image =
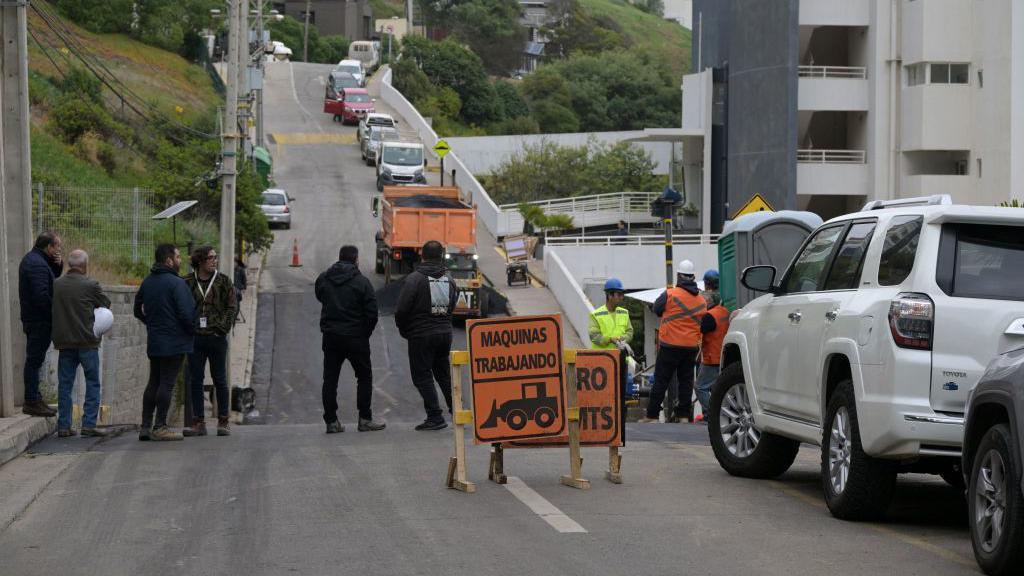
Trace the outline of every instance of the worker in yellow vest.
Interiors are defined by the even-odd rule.
[[[676,285],[666,290],[654,303],[652,311],[662,319],[659,329],[659,344],[655,368],[655,381],[651,391],[645,417],[640,422],[657,422],[667,390],[674,375],[678,381],[678,405],[674,416],[692,422],[692,401],[694,374],[701,335],[700,325],[707,308],[706,303],[695,281],[694,263],[689,260],[684,260],[678,265]],[[671,420],[673,407],[665,406],[666,420]]]
[[[604,289],[607,303],[590,314],[588,326],[588,334],[591,341],[591,347],[595,349],[616,349],[618,343],[627,343],[633,338],[633,330],[628,310],[620,305],[624,298],[624,288],[622,282],[616,278],[610,278],[605,282]]]

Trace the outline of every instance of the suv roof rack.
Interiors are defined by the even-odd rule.
[[[952,205],[952,200],[950,195],[946,194],[935,195],[892,200],[877,200],[866,203],[860,211],[867,211],[897,207],[921,206],[940,205]]]

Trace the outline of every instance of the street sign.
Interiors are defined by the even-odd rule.
[[[475,442],[479,444],[523,439],[555,437],[564,434],[566,427],[566,404],[563,382],[561,316],[552,315],[474,320],[467,323],[467,335],[472,393]]]
[[[437,141],[432,150],[437,154],[439,158],[443,158],[447,155],[450,150],[450,145],[444,140],[442,139]]]
[[[768,202],[759,194],[755,193],[753,197],[746,203],[735,213],[732,215],[732,219],[736,219],[740,216],[751,213],[760,212],[774,212],[774,210]]]
[[[616,447],[624,445],[624,420],[622,416],[623,397],[621,353],[617,350],[578,350],[576,357],[576,380],[580,418],[580,445],[591,447]],[[513,448],[564,446],[569,442],[567,434],[554,438],[517,441],[504,443],[504,447]]]

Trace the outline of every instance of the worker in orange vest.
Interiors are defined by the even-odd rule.
[[[711,389],[720,371],[721,356],[723,340],[729,328],[730,312],[721,302],[720,293],[716,290],[705,290],[703,295],[707,303],[707,312],[701,320],[701,359],[697,377],[697,396],[700,403],[705,421],[709,415]],[[705,274],[705,286],[708,287],[708,275]],[[717,279],[717,271],[709,270],[709,273],[714,272]]]
[[[694,264],[689,260],[682,260],[677,269],[677,284],[668,289],[653,304],[653,312],[662,318],[659,330],[659,345],[655,368],[655,381],[650,394],[646,415],[640,422],[656,422],[667,390],[674,374],[677,378],[679,386],[678,403],[675,416],[692,422],[692,400],[694,373],[701,335],[700,327],[707,305],[695,281]],[[665,406],[666,420],[671,418],[672,407]]]

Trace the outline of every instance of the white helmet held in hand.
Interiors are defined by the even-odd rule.
[[[695,274],[695,267],[692,261],[687,259],[681,261],[678,266],[677,273],[685,275],[694,276]]]
[[[109,308],[100,307],[95,309],[94,310],[94,322],[93,333],[96,338],[100,338],[112,328],[114,320],[114,316]]]

